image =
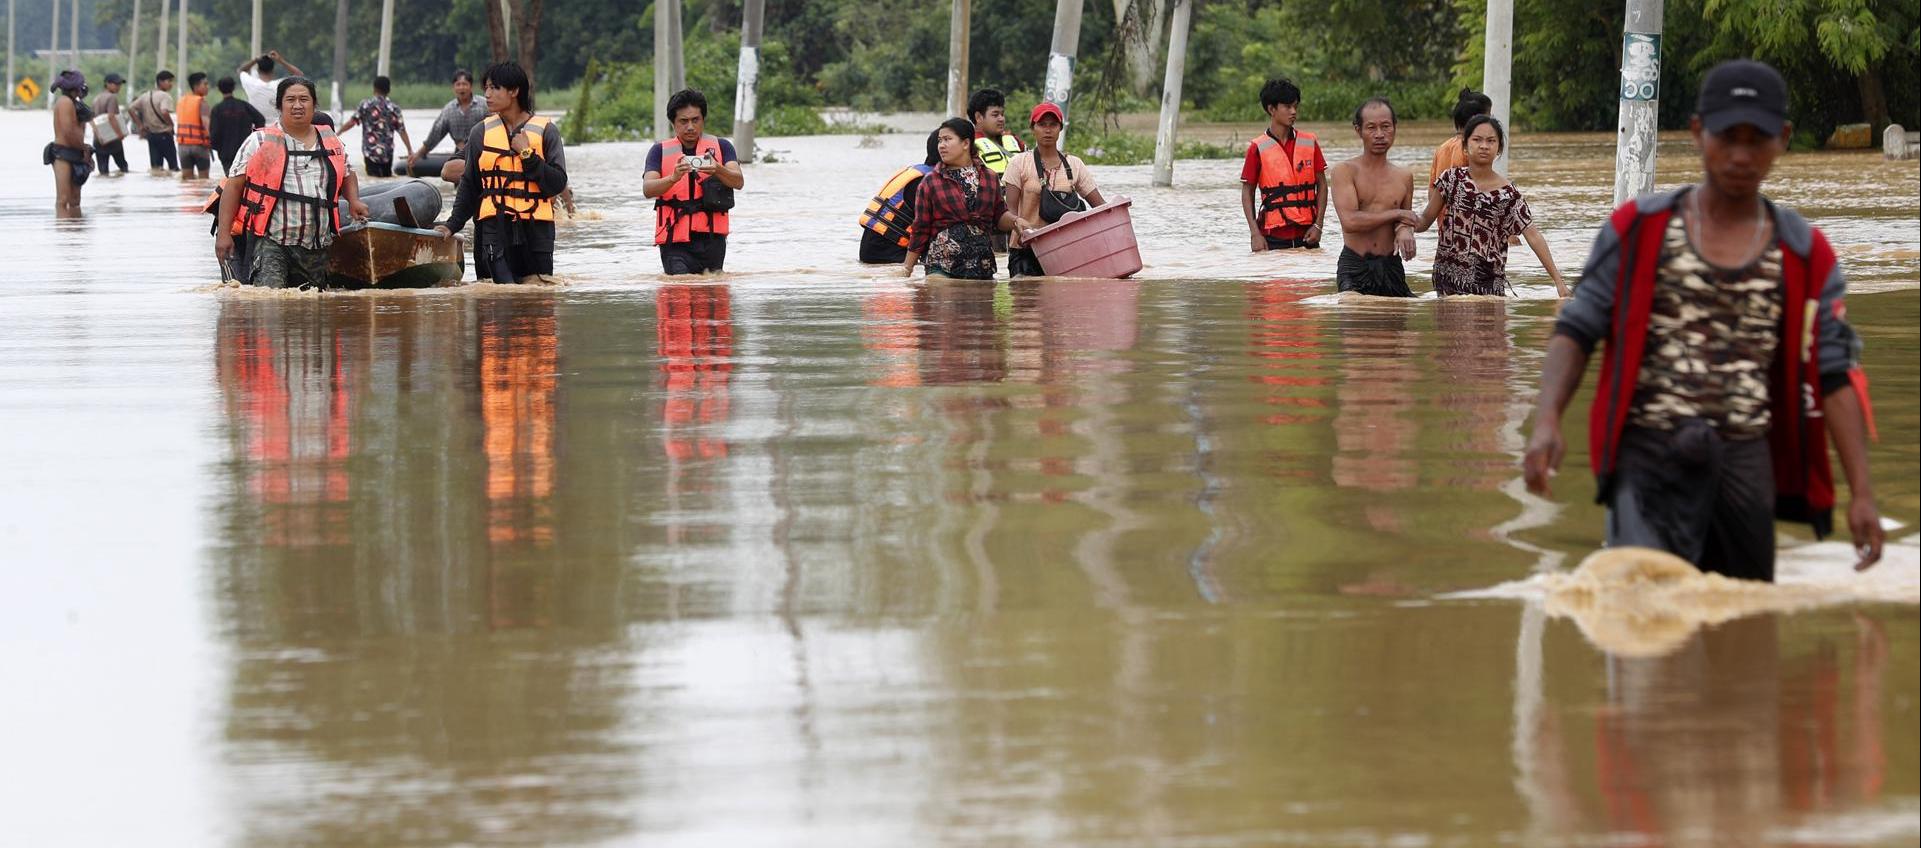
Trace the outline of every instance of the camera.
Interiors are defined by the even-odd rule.
[[[692,168],[697,169],[708,167],[713,164],[712,160],[704,154],[691,157],[688,160]]]

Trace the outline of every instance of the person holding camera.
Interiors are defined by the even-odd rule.
[[[482,74],[483,92],[490,117],[472,129],[466,147],[466,162],[447,223],[435,228],[445,236],[460,231],[471,217],[475,222],[474,254],[477,279],[505,283],[523,282],[553,274],[555,235],[554,201],[568,188],[563,145],[558,123],[533,114],[534,101],[529,78],[519,64],[508,62],[491,66]]]
[[[643,195],[655,199],[656,219],[655,243],[659,246],[663,271],[670,276],[723,270],[729,226],[728,212],[734,205],[733,192],[744,186],[744,176],[731,142],[704,133],[708,102],[699,90],[688,89],[675,93],[668,101],[667,111],[675,136],[655,144],[649,151],[643,177]]]

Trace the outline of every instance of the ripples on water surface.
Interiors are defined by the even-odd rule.
[[[1357,303],[1327,298],[1332,255],[1246,255],[1232,162],[1181,162],[1178,189],[1150,189],[1147,168],[1101,168],[1105,192],[1133,195],[1149,267],[1142,280],[920,285],[854,267],[853,211],[921,142],[906,134],[860,150],[854,138],[773,139],[782,163],[751,168],[724,278],[660,280],[632,145],[570,150],[586,219],[563,230],[562,287],[323,295],[211,290],[201,190],[142,175],[91,182],[83,221],[51,223],[47,171],[9,156],[0,198],[12,268],[0,286],[0,425],[7,430],[4,595],[6,845],[157,845],[1913,845],[1921,812],[1915,709],[1921,686],[1913,533],[1843,605],[1684,623],[1656,656],[1595,650],[1595,622],[1542,603],[1536,569],[1565,569],[1596,545],[1601,521],[1577,452],[1552,504],[1521,495],[1514,470],[1550,313],[1544,276],[1524,249],[1512,265],[1533,302]],[[1775,190],[1829,231],[1863,294],[1850,301],[1874,374],[1883,440],[1873,450],[1884,511],[1907,526],[1917,522],[1916,165],[1824,154],[1789,157]],[[1516,171],[1564,267],[1577,268],[1607,203],[1607,137],[1521,137]],[[1824,546],[1784,554],[1785,592],[1847,580],[1845,553]],[[6,114],[10,137],[39,139],[45,116]],[[1664,174],[1685,172],[1685,146],[1664,146]],[[1431,132],[1401,157],[1425,161]]]

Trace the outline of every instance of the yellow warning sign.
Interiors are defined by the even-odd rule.
[[[30,103],[36,100],[41,92],[40,86],[30,77],[25,77],[14,87],[14,93],[21,102]]]

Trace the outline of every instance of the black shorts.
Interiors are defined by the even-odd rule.
[[[393,177],[393,160],[381,160],[367,159],[364,163],[367,174],[371,177]]]
[[[1343,246],[1337,265],[1337,291],[1389,297],[1414,297],[1406,282],[1404,264],[1398,255],[1392,253],[1385,255],[1359,254]]]
[[[1307,248],[1318,248],[1321,243],[1317,240],[1309,241],[1303,237],[1291,238],[1279,238],[1263,235],[1268,250],[1277,250]]]
[[[1725,440],[1705,421],[1690,419],[1670,432],[1628,425],[1622,435],[1617,463],[1608,494],[1607,546],[1640,546],[1664,550],[1690,561],[1703,570],[1741,579],[1773,581],[1775,558],[1774,511],[1775,496],[1772,459],[1767,438]]]
[[[670,275],[685,275],[722,271],[726,253],[726,236],[696,233],[686,242],[659,245],[663,273]]]
[[[1009,248],[1007,264],[1010,278],[1021,277],[1037,277],[1046,275],[1045,271],[1040,264],[1036,255],[1032,249],[1024,246]]]
[[[474,247],[476,279],[506,283],[520,282],[536,275],[549,275],[553,274],[554,224],[550,222],[503,223],[485,219],[477,226]]]

